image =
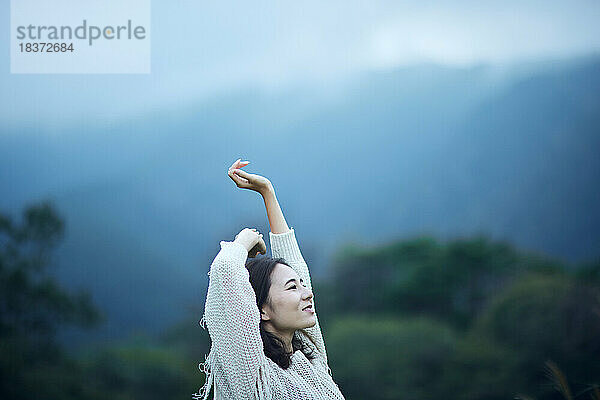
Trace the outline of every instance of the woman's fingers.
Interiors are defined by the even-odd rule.
[[[242,168],[248,165],[249,163],[249,161],[244,161],[238,160],[235,164],[234,169]]]
[[[237,170],[238,172],[240,167],[241,168],[246,166],[251,162],[247,161],[242,161],[241,159],[237,159],[228,169],[228,176],[235,182],[238,187],[248,188],[249,182],[248,177],[243,177],[239,174],[235,174]]]
[[[245,179],[250,182],[252,180],[253,174],[250,174],[243,170],[239,169],[235,169],[234,171],[233,169],[233,173]]]
[[[237,184],[246,185],[246,186],[249,185],[249,181],[246,179],[241,177],[233,172],[232,173],[232,178]]]
[[[262,236],[255,228],[244,228],[235,237],[234,241],[243,245],[246,249],[248,251],[249,257],[254,257],[258,252],[262,252],[262,245],[260,245],[261,240],[264,243]]]
[[[257,243],[255,244],[249,252],[248,256],[249,258],[253,258],[260,253],[261,254],[266,254],[266,245],[262,236],[264,235],[260,234],[259,233]]]
[[[241,168],[248,165],[251,162],[249,161],[242,161],[241,159],[237,159],[229,168],[228,170],[230,171],[237,168]]]
[[[235,182],[238,187],[247,187],[249,183],[248,180],[245,179],[239,176],[234,173],[235,170],[232,170],[228,172],[228,176]]]
[[[233,162],[231,166],[230,166],[228,170],[230,171],[236,168],[236,167],[238,163],[241,159],[237,159],[237,160]]]
[[[258,251],[259,249],[260,254],[266,254],[266,244],[263,238],[263,236],[261,233],[260,237],[259,244],[258,242],[259,247]]]
[[[252,177],[253,175],[246,172],[240,169],[235,169],[231,171],[233,176],[231,177],[237,182],[241,182],[245,184],[249,184],[252,183]]]

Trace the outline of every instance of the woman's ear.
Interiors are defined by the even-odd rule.
[[[262,307],[264,308],[260,310],[261,318],[262,321],[269,321],[271,319],[270,316],[267,311],[265,306]]]

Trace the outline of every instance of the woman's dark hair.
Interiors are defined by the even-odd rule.
[[[268,296],[271,283],[271,275],[274,269],[277,264],[283,264],[289,266],[282,258],[260,257],[249,260],[245,265],[249,272],[249,279],[255,293],[259,312],[261,312],[262,306],[270,301]],[[272,360],[282,368],[285,369],[289,367],[292,354],[285,351],[285,345],[283,341],[275,335],[265,330],[261,318],[260,325],[260,332],[263,343],[265,355]],[[313,359],[312,350],[306,346],[295,333],[292,340],[292,352],[299,350],[309,359]]]

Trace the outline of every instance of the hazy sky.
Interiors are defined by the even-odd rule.
[[[599,52],[600,45],[600,1],[501,1],[495,2],[469,1],[376,1],[372,0],[288,1],[152,1],[152,73],[148,75],[10,75],[9,30],[7,23],[0,37],[5,59],[1,70],[2,102],[0,121],[5,127],[39,123],[51,130],[67,123],[78,123],[89,119],[105,120],[166,107],[179,107],[194,99],[203,98],[241,86],[256,86],[270,90],[279,90],[307,80],[317,84],[326,84],[362,71],[383,70],[423,62],[460,66],[483,63],[497,65],[548,58],[563,58]],[[2,1],[0,9],[4,21],[9,22],[9,1]]]

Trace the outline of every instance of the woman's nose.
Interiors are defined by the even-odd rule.
[[[311,289],[306,288],[304,293],[304,297],[305,299],[309,299],[313,297],[313,293]]]

